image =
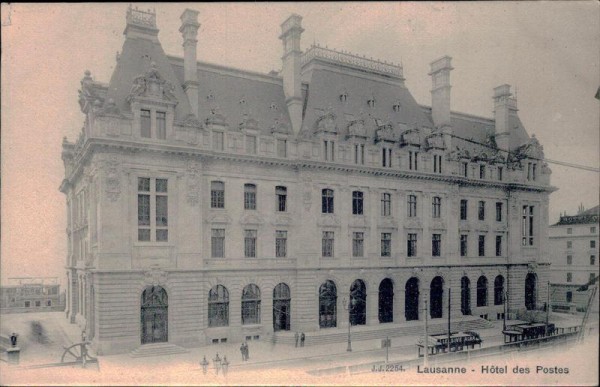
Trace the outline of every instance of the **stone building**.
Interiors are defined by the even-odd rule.
[[[549,238],[551,269],[550,279],[551,283],[551,299],[554,310],[575,312],[586,308],[588,303],[588,291],[577,290],[598,276],[598,244],[599,210],[600,206],[586,210],[581,209],[577,215],[562,215],[557,223],[549,227]],[[596,301],[594,311],[599,309]]]
[[[547,225],[550,170],[543,161],[543,149],[536,139],[528,135],[517,114],[517,104],[507,84],[493,89],[493,119],[450,111],[451,59],[448,55],[431,63],[432,106],[420,106],[406,87],[402,66],[315,45],[301,51],[302,17],[293,14],[281,24],[282,71],[263,74],[197,61],[198,12],[187,9],[181,16],[183,58],[166,55],[160,45],[155,13],[130,8],[126,16],[125,41],[109,82],[94,80],[88,70],[82,80],[79,101],[86,120],[76,142],[62,141],[65,178],[60,189],[66,196],[68,220],[68,318],[85,328],[100,353],[126,352],[146,343],[161,342],[185,346],[246,339],[284,340],[295,332],[307,332],[307,345],[316,337],[343,332],[351,322],[359,333],[391,326],[390,335],[402,335],[404,327],[422,326],[425,300],[433,323],[448,317],[448,290],[452,288],[451,308],[453,321],[503,318],[505,299],[509,313],[542,307],[547,294],[548,262]],[[472,98],[489,95],[484,89]]]
[[[37,312],[60,311],[64,310],[65,306],[65,300],[63,295],[60,291],[60,285],[55,278],[26,277],[22,278],[12,278],[0,288],[0,313],[22,313]]]

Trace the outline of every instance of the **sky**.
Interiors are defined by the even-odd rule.
[[[431,78],[427,75],[430,62],[445,55],[453,57],[451,110],[493,118],[492,96],[494,87],[507,83],[516,88],[520,117],[530,135],[535,134],[544,148],[546,158],[599,167],[600,100],[593,98],[600,84],[600,7],[596,1],[555,2],[304,3],[229,3],[137,4],[139,8],[156,10],[160,41],[167,54],[183,56],[179,17],[186,7],[199,11],[198,60],[264,73],[281,68],[280,24],[293,12],[303,16],[302,49],[314,42],[390,62],[403,63],[407,87],[419,103],[430,105]],[[127,4],[6,4],[2,3],[1,110],[1,279],[20,276],[58,276],[64,284],[66,251],[66,199],[58,189],[64,176],[61,154],[62,137],[75,141],[85,120],[77,102],[80,83],[85,70],[90,70],[95,81],[108,82],[114,68],[116,52],[122,49]],[[550,198],[550,220],[553,224],[564,210],[573,215],[581,202],[587,208],[598,205],[600,174],[551,164],[551,183],[559,189]]]

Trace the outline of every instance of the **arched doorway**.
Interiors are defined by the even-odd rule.
[[[488,302],[488,282],[486,277],[484,276],[480,276],[477,282],[477,306],[480,307],[487,306]]]
[[[441,318],[443,314],[443,286],[444,282],[442,277],[436,276],[432,281],[430,285],[430,315],[432,319],[437,318]]]
[[[415,320],[419,320],[419,281],[417,277],[412,277],[406,282],[405,289],[405,317],[407,321]]]
[[[379,310],[378,314],[379,316],[379,323],[386,323],[393,322],[393,303],[394,295],[393,282],[389,278],[385,278],[387,279],[382,280],[379,287],[379,304],[378,302]]]
[[[281,283],[276,285],[273,291],[273,327],[275,332],[283,330],[290,330],[290,307],[291,299],[290,290],[287,284]]]
[[[337,323],[337,289],[333,281],[328,280],[319,287],[319,324],[320,328],[336,327]]]
[[[471,315],[470,303],[471,295],[470,286],[470,282],[469,277],[463,276],[461,280],[461,311],[463,315]]]
[[[361,280],[357,278],[352,284],[350,288],[350,319],[351,325],[366,325],[366,287],[365,283]]]
[[[141,344],[164,342],[168,342],[168,297],[166,292],[161,286],[149,286],[142,292],[141,313]]]
[[[502,275],[498,275],[495,279],[494,284],[494,305],[501,305],[503,304],[504,294],[504,279]]]
[[[534,310],[536,306],[536,286],[537,278],[534,273],[528,273],[525,280],[525,306],[527,310]]]
[[[245,286],[242,292],[241,315],[242,313],[242,325],[260,324],[261,320],[261,294],[260,290],[258,286],[254,284],[250,284]]]

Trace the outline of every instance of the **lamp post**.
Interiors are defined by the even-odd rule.
[[[228,369],[229,364],[230,364],[227,359],[225,355],[223,358],[222,364],[223,374],[226,378],[227,375]]]
[[[504,311],[503,316],[503,331],[507,330],[506,329],[507,302],[507,293],[506,289],[503,293],[503,307]]]
[[[221,359],[217,353],[215,358],[213,360],[216,376],[217,375],[219,374],[219,370],[221,366]]]
[[[207,362],[205,355],[200,363],[201,367],[202,365],[203,374],[207,375],[208,364],[209,366],[208,360]]]
[[[352,351],[351,340],[351,320],[350,316],[352,308],[352,301],[356,301],[351,298],[348,300],[344,297],[343,301],[343,305],[345,310],[348,311],[348,327],[347,348],[347,352],[351,352]]]

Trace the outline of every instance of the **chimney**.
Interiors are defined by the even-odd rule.
[[[158,42],[158,33],[159,31],[156,24],[156,12],[150,9],[146,10],[139,9],[136,5],[135,9],[130,5],[127,11],[126,18],[126,27],[124,31],[125,38],[141,38],[150,40],[154,42]]]
[[[512,95],[510,91],[510,85],[506,84],[494,88],[494,107],[495,129],[495,140],[499,149],[506,151],[510,151],[510,138],[509,115],[516,115],[517,109],[517,103],[516,99],[511,97]]]
[[[179,30],[183,36],[184,59],[184,83],[183,87],[191,106],[192,114],[198,117],[198,92],[197,63],[197,33],[200,26],[198,22],[198,16],[199,12],[187,8],[180,17],[182,24]]]
[[[447,126],[451,126],[450,113],[450,94],[451,90],[450,79],[450,71],[454,69],[451,65],[451,57],[447,56],[443,57],[430,63],[431,69],[429,74],[432,78],[432,88],[431,92],[432,98],[432,116],[433,122],[436,128],[441,129]]]
[[[301,65],[300,61],[301,57],[300,43],[301,35],[304,30],[301,25],[302,17],[293,13],[288,19],[281,24],[282,33],[279,38],[283,41],[282,69],[283,87],[289,114],[294,134],[298,134],[302,123],[302,109],[301,74],[300,76]]]

